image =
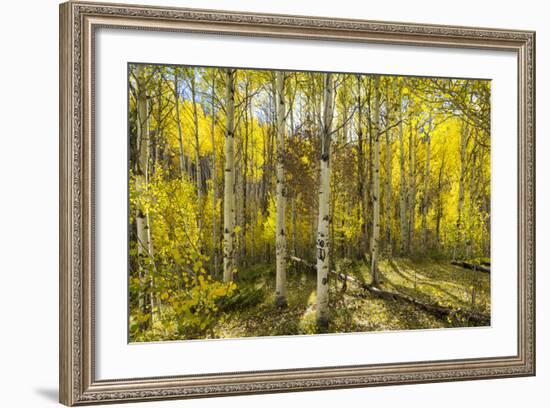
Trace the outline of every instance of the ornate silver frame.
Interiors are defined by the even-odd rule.
[[[527,31],[385,22],[173,8],[76,2],[60,4],[60,374],[60,402],[68,405],[293,391],[522,376],[535,375],[535,32]],[[486,358],[371,365],[344,366],[255,372],[130,379],[96,380],[94,373],[94,295],[93,206],[94,189],[93,170],[93,60],[94,32],[99,27],[107,27],[274,37],[421,45],[514,51],[517,55],[518,69],[518,288],[518,347],[516,355]]]

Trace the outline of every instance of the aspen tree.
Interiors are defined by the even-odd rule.
[[[386,115],[385,148],[385,172],[386,174],[384,191],[385,195],[384,203],[385,205],[385,238],[387,247],[390,253],[392,248],[391,225],[392,215],[391,211],[392,187],[392,152],[390,126],[391,120],[393,120],[393,113],[394,109],[392,105],[393,102],[390,97],[390,85],[390,79],[387,77],[386,90]]]
[[[218,187],[216,153],[215,132],[216,126],[215,97],[216,74],[216,70],[212,69],[211,95],[211,132],[212,154],[211,172],[213,192],[212,193],[212,231],[213,253],[214,275],[218,276],[219,269],[218,252],[218,221],[217,217]]]
[[[408,252],[411,253],[415,248],[415,235],[416,213],[416,200],[417,186],[416,182],[417,164],[416,144],[416,140],[413,134],[415,127],[411,121],[409,128],[409,184],[410,184],[408,197],[409,227],[408,236],[409,234],[408,243]]]
[[[405,254],[408,247],[408,231],[407,208],[407,187],[405,171],[405,152],[403,134],[403,109],[402,105],[403,101],[403,85],[401,80],[398,86],[398,113],[399,123],[398,127],[399,147],[400,154],[399,157],[400,170],[399,191],[400,227],[400,233],[401,237],[400,250],[401,255]]]
[[[285,106],[285,97],[284,90],[285,74],[281,71],[276,71],[276,114],[277,118],[276,159],[276,294],[275,301],[277,306],[287,306],[286,281],[286,249],[287,245],[285,223],[286,190],[285,179],[284,157],[285,151],[285,117],[286,113]]]
[[[148,186],[149,142],[150,125],[149,122],[149,103],[147,93],[147,79],[145,70],[142,65],[138,65],[136,70],[137,84],[137,143],[138,155],[136,164],[135,181],[135,186],[136,194],[141,195],[147,194]],[[136,210],[136,225],[138,257],[140,261],[139,266],[139,274],[142,286],[148,285],[152,287],[152,281],[146,282],[144,266],[144,259],[151,263],[153,259],[149,215],[147,210],[139,207]],[[147,293],[145,288],[139,301],[140,308],[145,312],[149,306],[147,304]],[[153,313],[153,297],[149,296],[150,310]]]
[[[421,215],[421,238],[424,252],[429,246],[428,244],[427,229],[427,214],[428,210],[429,188],[430,167],[431,157],[431,144],[432,118],[431,113],[428,121],[423,130],[424,136],[424,142],[426,145],[426,153],[424,177],[424,189],[422,198]]]
[[[468,138],[469,130],[467,125],[463,122],[461,130],[460,154],[460,164],[459,187],[457,206],[456,236],[453,252],[453,260],[456,260],[458,254],[459,248],[462,248],[463,230],[462,232],[463,222],[463,208],[465,191],[466,162],[466,154],[468,142]]]
[[[227,69],[225,73],[226,89],[226,122],[225,145],[225,160],[224,183],[224,244],[223,248],[224,270],[223,278],[224,282],[232,281],[235,265],[234,253],[235,221],[235,194],[234,177],[235,173],[234,152],[234,119],[235,97],[235,87],[234,80],[235,72],[231,69]]]
[[[363,112],[363,108],[362,91],[363,87],[361,75],[356,75],[357,83],[357,136],[358,140],[357,145],[358,156],[357,165],[357,179],[359,204],[361,219],[361,255],[367,252],[368,242],[367,219],[367,211],[365,185],[365,150],[364,135]]]
[[[330,236],[329,238],[330,217],[329,213],[330,193],[330,145],[332,133],[332,125],[334,110],[334,90],[333,75],[329,73],[324,74],[323,107],[321,134],[320,168],[319,185],[319,209],[317,231],[317,322],[318,326],[323,329],[328,328],[329,315],[328,304],[328,278],[330,265],[329,260]]]
[[[179,92],[179,72],[177,67],[174,67],[174,92],[175,106],[176,124],[178,135],[179,150],[180,158],[179,156],[180,172],[181,179],[183,183],[185,176],[185,161],[184,140],[181,120],[180,115]]]
[[[373,174],[372,189],[373,211],[373,227],[371,246],[371,268],[372,282],[376,287],[379,283],[378,276],[378,267],[380,232],[380,88],[380,78],[376,75],[374,82],[374,141]]]
[[[199,235],[199,247],[201,244],[201,240],[203,217],[203,213],[202,206],[203,208],[202,177],[202,172],[200,156],[200,148],[199,129],[198,112],[196,94],[196,76],[199,71],[195,68],[190,71],[190,84],[191,96],[193,107],[193,117],[195,141],[195,154],[196,176],[196,185],[198,205],[197,223]]]

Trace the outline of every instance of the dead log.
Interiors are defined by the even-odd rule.
[[[289,256],[288,259],[293,262],[305,266],[309,269],[316,269],[316,266],[303,259],[299,258],[295,256]]]
[[[376,297],[388,300],[399,300],[413,305],[441,318],[445,318],[449,317],[456,318],[460,316],[478,324],[488,324],[490,321],[490,316],[485,314],[459,308],[455,309],[442,306],[438,304],[432,304],[421,302],[414,298],[404,294],[396,292],[383,290],[375,286],[361,282],[357,279],[349,275],[331,270],[330,269],[329,273],[345,283],[346,287],[348,282]],[[297,257],[292,256],[288,258],[294,262],[298,263],[315,270],[316,266],[304,260]]]
[[[466,269],[473,270],[486,273],[490,273],[490,268],[482,265],[470,263],[465,261],[451,261],[452,266],[453,265],[462,267]]]

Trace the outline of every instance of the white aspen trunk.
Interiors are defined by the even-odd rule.
[[[330,143],[332,135],[332,130],[334,94],[333,81],[332,74],[325,74],[324,83],[323,103],[324,107],[321,140],[320,176],[319,179],[319,209],[317,231],[317,323],[322,330],[328,328],[329,316],[328,304],[329,300],[328,286],[330,236],[329,237],[330,225],[330,216],[329,212],[330,194]]]
[[[466,154],[468,138],[468,126],[463,122],[461,131],[460,160],[459,192],[457,206],[457,219],[456,223],[457,233],[455,244],[453,251],[453,260],[456,260],[459,250],[459,245],[462,249],[462,240],[463,236],[462,225],[462,217],[464,198],[466,166]]]
[[[145,168],[144,181],[145,191],[148,192],[149,188],[150,162],[151,153],[150,150],[151,141],[150,136],[150,126],[148,117],[149,113],[149,102],[146,100],[145,110],[146,114],[145,120],[146,124],[145,129],[147,137],[146,138],[147,142],[145,146],[145,155],[144,162]],[[154,253],[152,236],[151,231],[151,218],[148,210],[145,210],[145,224],[147,240],[146,238],[147,251],[149,259],[149,264],[152,269],[156,270],[154,259]],[[154,323],[155,317],[155,303],[154,274],[150,273],[149,283],[150,291],[149,299],[151,316],[151,327]]]
[[[481,169],[483,168],[483,163],[491,160],[490,153],[490,148],[484,148],[482,145],[481,150],[480,165],[480,172],[482,175],[482,193],[482,209],[487,216],[485,227],[485,234],[483,234],[483,252],[485,257],[491,257],[491,217],[490,190],[490,181],[491,177],[489,172],[489,174],[484,173]],[[487,192],[487,188],[489,189]]]
[[[248,228],[249,184],[248,180],[249,162],[249,142],[251,137],[250,124],[253,119],[252,113],[250,107],[252,103],[252,95],[250,92],[250,78],[248,75],[245,90],[245,97],[246,105],[244,110],[245,126],[245,130],[244,141],[241,137],[240,147],[242,161],[240,177],[239,178],[239,194],[242,204],[238,206],[239,216],[239,225],[241,229],[239,232],[239,261],[244,264],[248,261],[247,254],[247,243],[246,239]]]
[[[429,248],[429,244],[427,238],[427,216],[428,206],[429,186],[430,166],[431,144],[431,139],[430,130],[425,134],[426,142],[426,158],[425,165],[424,184],[424,188],[422,204],[421,236],[423,246],[423,251]],[[431,118],[430,121],[430,126],[431,128]]]
[[[480,169],[476,169],[477,159],[477,138],[474,134],[471,153],[470,177],[470,205],[471,211],[473,210],[477,200],[476,183],[479,179],[481,177],[481,173]],[[477,181],[476,179],[476,170],[480,171]]]
[[[402,86],[400,83],[399,88],[398,107],[399,123],[398,130],[400,154],[400,200],[399,204],[400,212],[400,233],[401,237],[400,250],[401,256],[406,253],[408,246],[408,236],[407,203],[407,191],[405,171],[405,158],[403,134],[403,126],[402,119],[403,121],[402,102]]]
[[[256,140],[254,136],[254,126],[253,105],[251,101],[248,106],[249,110],[250,124],[251,146],[250,164],[251,170],[251,198],[250,211],[251,215],[250,226],[250,258],[253,263],[255,260],[255,248],[256,244],[255,239],[255,234],[257,222],[256,220],[257,208],[257,189],[258,185],[256,181],[256,163],[255,158],[256,144]]]
[[[224,245],[223,249],[224,269],[223,280],[226,282],[232,281],[235,266],[234,251],[234,238],[235,234],[234,230],[235,214],[235,193],[234,176],[235,172],[234,159],[234,108],[235,102],[234,71],[231,69],[226,69],[226,123],[225,146],[224,196]]]
[[[137,72],[137,134],[138,158],[136,167],[135,182],[136,194],[139,196],[147,193],[147,187],[148,181],[147,176],[148,170],[149,148],[149,134],[148,103],[145,86],[145,74],[141,65],[138,65]],[[152,281],[146,282],[146,278],[144,268],[144,259],[148,259],[151,264],[152,250],[150,236],[149,214],[141,208],[136,208],[136,225],[139,266],[139,275],[143,288],[148,284],[152,289]],[[144,289],[139,301],[140,308],[145,312],[147,308],[147,295]],[[149,299],[152,314],[153,308],[153,298],[151,295]]]
[[[391,212],[392,184],[392,159],[391,136],[389,128],[392,119],[392,109],[390,101],[389,85],[386,88],[386,115],[387,119],[386,122],[385,143],[385,170],[386,174],[385,185],[385,233],[386,245],[390,254],[392,253],[391,230],[391,224],[392,216]]]
[[[156,90],[156,103],[157,109],[156,122],[155,136],[152,142],[153,151],[151,152],[152,162],[153,165],[151,174],[154,176],[156,173],[156,167],[158,163],[159,159],[159,146],[162,140],[163,123],[162,114],[163,110],[162,97],[162,87],[163,77],[161,73],[159,72],[157,77],[154,78],[157,80],[158,86]]]
[[[180,116],[179,107],[179,88],[178,73],[176,69],[174,69],[174,88],[175,108],[176,122],[178,134],[179,149],[180,157],[180,172],[182,183],[185,177],[185,163],[184,165],[185,158],[184,145],[183,134]]]
[[[415,235],[416,213],[416,142],[413,136],[413,130],[414,128],[411,123],[409,137],[409,178],[410,186],[408,198],[408,204],[410,217],[409,218],[409,237],[408,241],[409,247],[408,249],[409,253],[415,250]]]
[[[478,131],[476,128],[474,135],[472,143],[470,184],[470,211],[469,209],[470,214],[474,214],[482,210],[477,206],[478,193],[477,190],[477,186],[479,182],[482,177],[482,168],[480,167],[476,168],[478,156],[478,146],[477,142],[478,136]],[[472,229],[469,233],[469,239],[471,243],[473,252],[472,255],[474,257],[478,255],[478,249],[475,244],[474,235],[476,231]],[[475,176],[477,171],[477,177]],[[473,225],[472,228],[476,228]]]
[[[235,247],[235,264],[238,269],[244,266],[244,260],[242,256],[242,249],[244,245],[243,239],[244,221],[244,215],[243,211],[244,207],[243,160],[243,138],[241,126],[235,126],[235,144],[234,148],[235,152],[234,180],[235,196],[235,227],[239,227],[235,235],[235,239],[234,243]]]
[[[372,223],[373,219],[373,202],[372,191],[374,167],[373,150],[373,132],[374,134],[373,125],[374,121],[373,116],[373,89],[374,79],[369,77],[367,89],[368,91],[366,96],[367,100],[368,113],[367,130],[368,137],[367,138],[367,146],[368,150],[366,171],[365,196],[366,207],[365,212],[367,245],[369,253],[369,258],[368,256],[369,263],[372,259],[372,235],[373,227]]]
[[[285,180],[284,158],[285,148],[285,118],[286,112],[285,107],[284,84],[285,77],[283,72],[277,70],[276,75],[276,86],[277,106],[276,110],[277,118],[276,158],[276,294],[275,301],[277,306],[287,306],[286,281],[286,252],[287,246],[285,224],[286,191]]]
[[[360,253],[362,257],[368,250],[367,212],[365,182],[365,147],[364,138],[362,88],[361,78],[358,74],[357,79],[357,106],[358,116],[357,121],[358,153],[357,176],[358,194],[360,210],[361,223]]]
[[[372,284],[376,286],[378,285],[378,265],[380,233],[380,93],[379,88],[380,82],[380,78],[376,75],[374,86],[375,95],[374,108],[374,146],[373,169],[373,184],[372,189],[373,211],[373,226],[371,246],[371,264]]]
[[[196,70],[192,68],[191,73],[191,95],[193,106],[194,132],[195,134],[195,151],[196,173],[196,184],[198,204],[198,211],[197,222],[199,237],[199,242],[198,247],[201,248],[202,242],[202,232],[203,210],[202,177],[202,171],[200,161],[200,151],[199,128],[196,94],[196,78],[195,80]]]
[[[441,220],[443,213],[443,204],[441,195],[442,193],[443,173],[445,166],[445,151],[442,158],[438,174],[437,193],[438,197],[437,201],[438,205],[437,204],[436,223],[436,234],[435,232],[436,243],[438,250],[441,249]]]
[[[219,273],[218,248],[218,233],[217,212],[218,190],[217,170],[216,159],[215,129],[216,125],[215,100],[215,72],[212,73],[211,94],[211,113],[212,117],[211,122],[211,132],[212,154],[212,164],[211,175],[213,188],[212,199],[212,226],[213,252],[214,274],[217,277]]]

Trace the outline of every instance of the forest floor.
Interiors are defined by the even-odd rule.
[[[458,312],[443,317],[425,310],[417,305],[398,299],[388,299],[376,297],[358,286],[349,283],[344,292],[342,282],[332,277],[330,281],[330,333],[446,328],[481,325],[460,316],[460,311],[470,311],[490,317],[490,274],[451,265],[449,261],[413,261],[402,257],[380,262],[380,289],[405,295],[423,303],[447,307]],[[222,308],[227,318],[215,327],[216,337],[228,338],[262,336],[308,334],[318,333],[315,316],[316,312],[316,273],[290,263],[287,272],[288,308],[275,307],[274,295],[275,273],[274,266],[260,264],[241,271],[237,280],[238,290]],[[358,282],[371,283],[369,268],[360,262],[346,266],[339,271],[354,277]]]

